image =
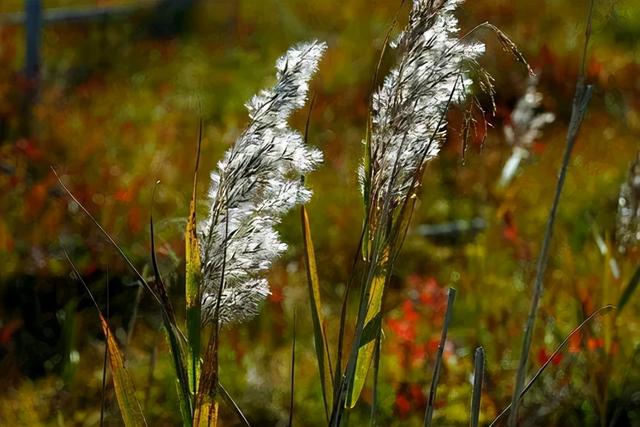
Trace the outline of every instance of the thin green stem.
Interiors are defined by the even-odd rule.
[[[588,44],[591,32],[591,23],[593,11],[594,0],[591,0],[588,15],[582,61],[574,98],[572,112],[566,139],[566,146],[551,208],[548,218],[541,250],[537,264],[535,281],[531,303],[524,334],[520,358],[515,380],[515,385],[512,397],[511,410],[508,422],[508,427],[515,427],[517,421],[518,409],[526,375],[527,365],[538,308],[543,291],[543,281],[548,261],[549,254],[560,198],[564,185],[572,152],[592,93],[592,87],[585,84],[585,64]]]

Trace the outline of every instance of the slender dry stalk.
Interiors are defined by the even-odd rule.
[[[102,427],[104,424],[104,418],[106,407],[106,381],[107,373],[108,351],[108,347],[106,343],[108,337],[107,335],[105,342],[105,346],[103,362],[102,373],[101,401],[100,420],[100,426]],[[110,318],[110,308],[109,275],[109,271],[107,267],[106,278],[106,304],[105,315],[108,322]]]
[[[453,312],[453,307],[455,300],[456,292],[456,288],[449,288],[448,299],[445,316],[441,333],[441,336],[437,351],[433,374],[427,403],[423,425],[427,427],[431,426],[437,390],[440,374],[444,349],[446,342],[448,329],[450,324]]]
[[[474,366],[473,389],[470,416],[470,427],[478,427],[480,415],[480,408],[482,392],[482,387],[484,376],[484,371],[485,355],[483,347],[479,346],[475,351]]]
[[[518,369],[516,374],[511,406],[511,410],[508,421],[508,427],[516,427],[520,398],[524,385],[528,360],[539,302],[542,296],[544,276],[546,270],[558,207],[565,181],[572,152],[592,94],[592,86],[586,84],[585,69],[587,50],[591,32],[591,24],[593,12],[594,1],[591,0],[588,13],[582,61],[572,107],[572,112],[566,139],[566,147],[564,153],[553,200],[548,218],[541,249],[537,264],[535,280],[529,314],[526,323]]]

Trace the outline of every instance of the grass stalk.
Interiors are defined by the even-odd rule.
[[[293,316],[293,321],[292,342],[291,365],[290,391],[290,400],[289,405],[290,409],[289,413],[288,426],[291,427],[293,423],[294,407],[295,377],[295,368],[296,334],[296,312],[294,307]]]
[[[511,404],[511,410],[507,425],[511,427],[516,427],[520,396],[523,390],[529,356],[538,308],[543,291],[544,277],[548,261],[549,254],[560,198],[564,185],[573,149],[592,94],[592,86],[586,85],[585,66],[588,45],[591,33],[591,24],[594,4],[594,0],[590,1],[581,66],[573,102],[571,117],[566,139],[566,145],[554,196],[547,222],[542,245],[536,268],[536,274],[530,308],[525,328],[520,357]]]
[[[107,373],[108,351],[108,347],[106,344],[106,340],[109,340],[106,336],[102,371],[102,381],[101,400],[100,423],[101,427],[104,425],[104,416],[106,408],[106,379]],[[107,267],[106,282],[106,304],[105,313],[107,321],[111,320],[110,319],[110,303],[109,280],[109,272]]]
[[[470,419],[470,427],[478,427],[479,423],[480,409],[484,371],[485,354],[483,347],[479,346],[475,352],[474,365],[474,373],[473,388],[471,408]]]
[[[373,427],[376,425],[376,421],[378,398],[378,380],[380,367],[381,353],[381,345],[382,329],[380,328],[377,335],[375,344],[373,360],[373,379],[372,400],[370,416],[370,426]]]
[[[432,421],[435,403],[438,384],[441,371],[442,361],[447,336],[448,328],[450,324],[452,316],[454,301],[455,303],[456,289],[454,288],[449,288],[447,306],[436,357],[433,374],[430,387],[423,425],[425,427],[429,427],[432,425]]]

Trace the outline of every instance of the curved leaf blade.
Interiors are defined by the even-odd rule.
[[[200,356],[201,336],[201,304],[200,293],[201,273],[200,254],[196,230],[195,199],[192,199],[190,205],[189,216],[185,234],[185,255],[186,259],[185,274],[186,321],[188,345],[188,350],[187,365],[189,385],[190,391],[192,395],[196,394],[200,368],[199,360]]]
[[[201,332],[201,269],[200,250],[197,236],[196,203],[197,178],[201,149],[203,123],[200,119],[196,159],[194,170],[192,192],[189,208],[189,212],[185,235],[185,288],[186,310],[186,322],[188,346],[187,355],[187,364],[189,387],[190,393],[195,397],[200,372]]]
[[[330,357],[324,328],[324,324],[322,312],[322,304],[320,292],[320,286],[314,247],[312,239],[308,213],[303,205],[301,208],[301,217],[305,254],[305,261],[313,327],[315,348],[321,382],[326,419],[329,417],[328,412],[332,402],[333,378]]]
[[[347,404],[349,408],[354,408],[363,389],[365,384],[369,369],[371,365],[375,348],[375,343],[378,332],[381,326],[381,314],[382,300],[387,274],[386,265],[388,252],[385,250],[385,257],[372,281],[369,301],[363,329],[359,345],[352,385],[349,391]]]
[[[112,379],[118,404],[125,426],[130,427],[147,426],[140,404],[135,395],[135,389],[133,383],[124,363],[124,358],[110,330],[108,323],[102,314],[103,313],[99,313],[102,330],[106,338],[107,351],[109,364],[112,374]]]

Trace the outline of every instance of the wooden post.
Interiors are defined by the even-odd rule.
[[[26,39],[25,48],[25,66],[24,70],[26,94],[23,115],[23,121],[22,128],[24,136],[30,136],[31,131],[32,109],[37,97],[41,65],[41,54],[40,50],[41,46],[42,20],[42,7],[41,0],[25,0],[25,35]]]
[[[197,0],[159,0],[156,10],[151,22],[151,30],[153,35],[160,37],[172,37],[186,30],[188,17]]]

